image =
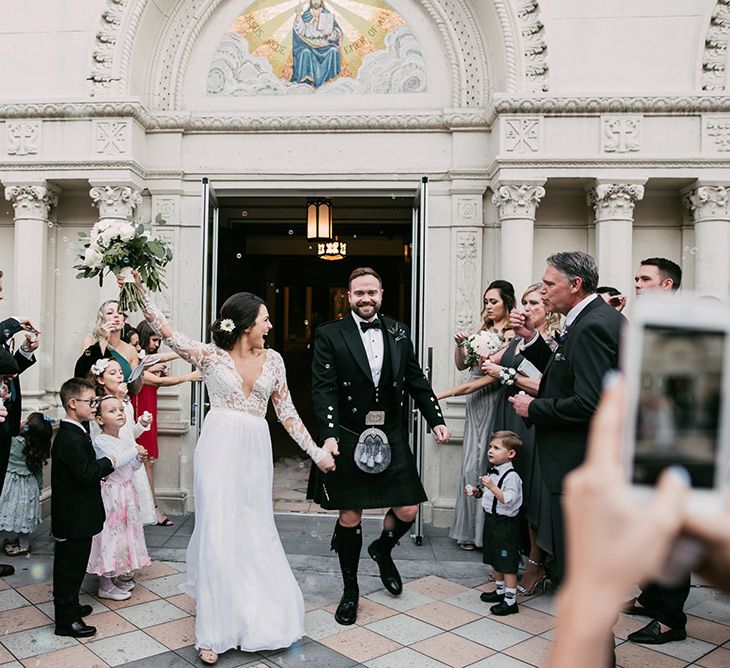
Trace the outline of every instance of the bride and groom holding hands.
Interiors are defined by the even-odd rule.
[[[435,396],[418,363],[405,325],[379,314],[383,293],[381,277],[371,268],[357,268],[349,276],[348,295],[351,313],[342,319],[321,325],[315,333],[312,367],[312,389],[320,447],[314,442],[292,403],[282,357],[263,343],[272,326],[265,302],[251,293],[238,293],[226,300],[212,328],[213,343],[201,343],[173,330],[159,309],[145,297],[144,316],[169,347],[201,371],[211,402],[194,455],[195,526],[187,551],[187,581],[181,588],[196,600],[196,645],[202,662],[214,665],[219,654],[236,647],[249,652],[287,647],[304,635],[303,597],[289,566],[274,523],[272,496],[273,466],[270,435],[265,417],[269,399],[287,432],[314,461],[307,495],[325,509],[340,511],[330,544],[337,554],[343,578],[343,594],[334,617],[342,625],[356,622],[359,592],[357,574],[362,545],[361,510],[388,507],[381,534],[366,549],[377,565],[385,588],[395,596],[402,592],[401,578],[391,556],[392,549],[413,524],[419,503],[427,500],[406,437],[403,405],[405,393],[411,396],[440,443],[448,442],[449,433]],[[144,291],[139,275],[135,276],[139,288]]]

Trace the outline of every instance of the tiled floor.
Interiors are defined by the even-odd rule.
[[[361,601],[357,626],[341,627],[332,618],[340,590],[336,561],[329,551],[329,535],[334,518],[320,515],[278,514],[277,526],[306,600],[305,628],[307,636],[288,650],[255,654],[228,651],[217,664],[224,668],[240,666],[322,668],[348,668],[353,665],[374,668],[441,668],[445,666],[481,668],[521,668],[544,665],[555,625],[553,596],[545,593],[520,601],[520,614],[496,619],[479,599],[480,592],[492,588],[478,554],[459,551],[441,530],[427,526],[421,548],[406,540],[397,549],[398,562],[406,583],[403,595],[396,599],[382,589],[372,561],[361,560]],[[155,561],[137,575],[138,584],[131,599],[121,602],[95,599],[96,578],[86,578],[82,603],[92,603],[94,611],[87,621],[99,628],[96,636],[83,642],[53,635],[51,592],[51,547],[45,525],[33,540],[34,557],[15,560],[17,574],[0,582],[0,667],[77,668],[125,665],[152,668],[199,665],[194,648],[194,603],[177,589],[184,577],[184,546],[192,530],[193,517],[177,518],[174,528],[148,527],[147,535]],[[730,667],[730,600],[712,589],[696,585],[687,604],[689,640],[648,649],[625,641],[626,635],[644,624],[642,619],[622,616],[616,627],[618,665],[628,668]],[[366,540],[379,531],[379,518],[365,519]]]

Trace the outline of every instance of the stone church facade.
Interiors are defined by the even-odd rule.
[[[726,298],[730,289],[730,66],[730,0],[389,0],[325,2],[340,29],[318,26],[339,51],[322,86],[294,80],[289,53],[299,3],[243,0],[79,0],[69,3],[18,0],[0,11],[0,166],[5,205],[0,212],[0,267],[5,275],[4,314],[19,313],[42,323],[41,362],[23,375],[27,407],[58,411],[58,387],[69,374],[100,301],[114,294],[115,284],[76,280],[73,268],[76,238],[102,216],[151,220],[161,213],[167,224],[158,231],[176,253],[160,303],[178,328],[194,336],[200,331],[202,178],[208,177],[218,193],[253,193],[273,197],[303,192],[370,196],[414,192],[422,176],[429,176],[428,213],[427,345],[434,349],[433,384],[440,389],[458,380],[452,361],[452,331],[476,325],[483,290],[496,277],[512,281],[518,293],[541,276],[547,254],[566,249],[584,249],[597,257],[602,282],[631,293],[633,272],[642,256],[667,256],[684,266],[686,288]],[[157,466],[158,493],[169,511],[191,510],[194,431],[190,427],[190,387],[162,391],[160,421],[164,457]],[[424,479],[429,496],[425,517],[441,525],[450,521],[460,464],[461,399],[444,404],[456,437],[451,446],[426,445]]]

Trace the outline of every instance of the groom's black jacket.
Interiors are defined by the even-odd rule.
[[[320,442],[330,437],[342,438],[342,426],[359,434],[365,427],[365,414],[375,408],[376,387],[373,382],[366,352],[354,318],[349,314],[340,320],[324,324],[316,330],[312,368],[312,381],[313,401],[318,423]],[[403,324],[385,316],[379,315],[383,328],[385,355],[378,393],[380,404],[386,412],[386,424],[401,423],[403,394],[408,392],[431,427],[444,423],[440,408],[433,392],[416,359],[407,328]],[[384,387],[386,377],[389,384]]]
[[[312,390],[320,443],[330,437],[338,438],[340,455],[336,459],[337,471],[323,475],[313,466],[308,496],[324,507],[330,509],[363,509],[416,504],[426,499],[405,434],[403,402],[405,393],[409,393],[431,428],[444,423],[438,402],[418,363],[405,325],[380,314],[384,344],[384,358],[378,388],[374,384],[367,356],[357,324],[350,313],[340,320],[321,325],[315,332],[312,368]],[[390,466],[383,472],[376,474],[363,473],[354,463],[353,454],[360,434],[366,429],[365,418],[368,411],[384,410],[386,423],[378,428],[385,432],[391,445],[392,459]]]

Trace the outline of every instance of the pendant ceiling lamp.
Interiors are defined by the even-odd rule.
[[[332,210],[332,204],[331,200],[325,199],[311,199],[307,201],[307,241],[330,241],[333,237]]]

